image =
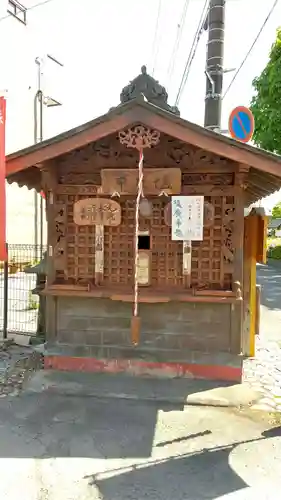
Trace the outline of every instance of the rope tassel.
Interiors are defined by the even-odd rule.
[[[140,318],[138,314],[139,310],[139,301],[138,272],[138,260],[139,256],[138,247],[139,223],[140,203],[143,194],[143,151],[144,150],[140,149],[139,154],[139,159],[138,172],[139,170],[138,188],[136,201],[135,218],[135,263],[134,286],[134,301],[133,316],[131,322],[131,337],[133,345],[138,345],[140,338]]]

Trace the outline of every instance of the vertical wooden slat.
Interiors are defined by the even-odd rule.
[[[190,241],[183,241],[183,269],[184,287],[186,288],[190,288],[191,286],[191,272],[192,252],[192,242]]]
[[[80,227],[76,224],[74,224],[74,242],[75,240],[74,249],[74,262],[73,273],[75,281],[76,282],[80,281],[79,280],[79,253],[80,249],[79,242],[79,229]],[[79,200],[79,196],[75,195],[73,205]]]
[[[95,282],[96,286],[101,285],[102,281],[103,281],[104,269],[104,226],[102,225],[96,225],[95,230]],[[99,187],[97,192],[97,196],[102,193],[102,187]]]
[[[242,287],[243,279],[243,257],[244,235],[244,192],[241,188],[235,197],[234,206],[234,224],[233,243],[234,253],[233,270],[232,283],[239,282]]]
[[[222,250],[222,246],[225,238],[224,219],[225,208],[226,202],[226,197],[222,195],[221,200],[221,221],[220,219],[221,227],[221,252],[220,271],[220,286],[223,290],[224,285],[224,281],[225,277],[224,276],[225,272],[224,265],[224,255]]]
[[[104,268],[104,226],[102,225],[96,225],[95,230],[95,283],[97,286],[101,284],[103,280]]]

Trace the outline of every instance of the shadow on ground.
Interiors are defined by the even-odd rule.
[[[45,458],[70,456],[96,458],[121,458],[150,457],[152,449],[159,410],[166,412],[180,412],[184,410],[187,396],[195,392],[199,394],[213,389],[232,386],[229,382],[223,382],[182,379],[163,380],[159,379],[141,379],[119,375],[91,374],[72,374],[67,372],[55,373],[42,371],[35,375],[20,398],[0,401],[0,457],[25,457],[40,456]],[[3,419],[7,424],[12,425],[15,431],[12,437],[19,445],[12,446],[5,438],[5,425],[1,426]],[[156,399],[144,401],[147,394],[160,396],[160,401]],[[167,402],[167,395],[176,395],[177,401],[173,403]],[[95,386],[99,390],[95,396]],[[122,392],[127,395],[122,400]],[[161,392],[166,400],[161,400]],[[21,435],[25,437],[21,443]],[[123,427],[125,421],[128,427]],[[118,397],[114,399],[114,392]]]
[[[269,309],[274,310],[281,310],[281,264],[275,264],[270,262],[269,265],[257,265],[257,283],[261,285],[261,304]]]
[[[251,427],[248,434],[246,421],[239,421],[239,428],[233,415],[226,410],[194,408],[179,413],[180,405],[161,405],[119,400],[100,400],[92,398],[51,395],[43,393],[25,395],[0,401],[0,458],[29,458],[42,460],[46,459],[67,458],[98,459],[97,465],[93,464],[79,477],[79,481],[84,481],[88,488],[93,489],[93,498],[102,498],[106,500],[125,500],[135,498],[152,498],[156,500],[177,499],[215,500],[226,494],[247,489],[247,484],[231,466],[230,454],[240,445],[251,443],[278,436],[278,430],[271,430],[263,432],[264,428]],[[161,415],[159,424],[159,409],[175,412]],[[241,437],[236,440],[237,431],[241,430]],[[223,432],[224,425],[231,426]],[[108,463],[106,459],[118,459]],[[69,483],[77,479],[69,477]]]
[[[246,444],[263,439],[263,437],[257,440],[242,441],[228,446],[212,448],[193,453],[187,453],[180,456],[169,457],[168,459],[153,460],[145,464],[137,464],[130,467],[110,470],[104,473],[94,474],[86,477],[90,485],[98,489],[102,498],[109,500],[139,498],[149,498],[165,500],[173,498],[201,500],[207,499],[212,500],[218,499],[232,493],[247,489],[248,485],[231,467],[229,461],[230,454],[241,444]]]

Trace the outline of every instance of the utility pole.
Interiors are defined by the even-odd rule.
[[[204,125],[208,129],[219,132],[221,128],[221,105],[222,97],[223,75],[224,38],[225,32],[225,0],[210,0],[209,10],[205,26],[208,31],[208,37],[206,63],[206,68],[205,72],[206,76],[205,116]]]
[[[42,77],[41,68],[41,61],[39,57],[36,57],[35,62],[37,66],[37,90],[34,99],[34,143],[37,144],[38,140],[38,122],[37,118],[38,114],[38,103],[40,107],[40,139],[39,139],[41,143],[42,139],[42,109],[43,97],[41,87],[41,75]],[[39,259],[38,258],[38,195],[36,190],[34,190],[34,232],[35,254],[35,260]],[[40,207],[40,216],[41,214],[41,205]],[[40,236],[41,234],[41,227],[40,229]]]
[[[49,96],[44,96],[42,88],[42,59],[36,56],[35,62],[37,66],[37,90],[34,99],[34,143],[36,144],[43,141],[43,106],[51,107],[60,106],[60,102]],[[43,253],[43,200],[40,194],[40,212],[38,215],[38,195],[35,189],[34,194],[34,230],[35,252],[35,259],[38,260],[38,223],[39,221],[40,233],[40,259],[42,259]],[[48,53],[46,57],[59,66],[63,67],[63,64]],[[38,118],[38,110],[39,112],[39,121]]]

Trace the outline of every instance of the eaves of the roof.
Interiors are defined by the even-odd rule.
[[[250,145],[244,144],[185,120],[171,113],[144,101],[136,99],[111,109],[108,113],[82,125],[44,141],[8,155],[6,159],[6,177],[14,173],[45,162],[50,159],[97,140],[116,132],[132,124],[140,123],[157,129],[161,132],[168,134],[182,141],[257,169],[281,178],[281,157]]]

